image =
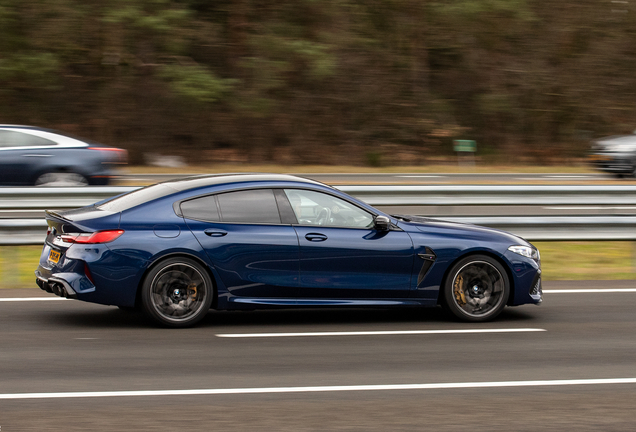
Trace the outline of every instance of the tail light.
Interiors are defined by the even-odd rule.
[[[108,163],[118,163],[123,164],[127,163],[128,155],[127,150],[111,147],[88,147],[88,150],[92,150],[105,152],[109,152],[115,156],[116,161],[114,160]]]
[[[62,241],[67,243],[88,244],[99,244],[111,242],[120,237],[124,232],[124,230],[106,230],[92,233],[66,233],[61,236]]]

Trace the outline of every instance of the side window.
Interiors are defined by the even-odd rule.
[[[0,147],[18,147],[41,146],[51,146],[56,144],[56,143],[47,139],[25,133],[7,130],[0,130]]]
[[[257,223],[262,224],[281,224],[280,216],[273,191],[270,189],[256,189],[218,194],[217,196],[223,222]]]
[[[373,227],[373,215],[366,211],[348,202],[325,193],[298,189],[285,189],[285,192],[291,204],[300,225],[342,227],[367,228]]]
[[[185,218],[204,221],[220,221],[219,213],[217,208],[215,196],[210,195],[183,202],[180,205],[182,214]]]

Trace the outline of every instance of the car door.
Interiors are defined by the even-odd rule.
[[[12,185],[30,184],[42,167],[49,163],[54,154],[51,150],[55,147],[56,143],[52,141],[31,134],[5,129],[0,129],[0,184]]]
[[[411,275],[413,268],[413,245],[410,237],[406,232],[396,229],[382,231],[374,228],[374,215],[352,203],[330,194],[311,190],[295,189],[284,189],[295,214],[298,223],[294,225],[300,244],[300,286],[299,297],[308,298],[405,298],[409,296]]]
[[[209,195],[182,202],[180,207],[187,224],[205,250],[223,283],[230,293],[236,296],[261,298],[268,297],[288,298],[295,297],[299,281],[299,246],[296,232],[290,224],[282,224],[275,197],[272,189],[250,189]]]

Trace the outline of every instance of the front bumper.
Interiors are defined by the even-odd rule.
[[[633,155],[620,153],[599,153],[590,155],[589,160],[592,165],[598,170],[611,173],[622,174],[629,174],[633,173],[636,167],[634,165]]]
[[[529,293],[530,296],[535,303],[536,304],[541,304],[543,300],[542,282],[541,277],[541,270],[539,269],[536,275]]]

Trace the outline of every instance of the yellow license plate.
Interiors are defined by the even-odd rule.
[[[49,254],[48,260],[53,263],[56,264],[58,263],[61,256],[61,253],[54,250],[51,250]]]

